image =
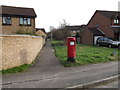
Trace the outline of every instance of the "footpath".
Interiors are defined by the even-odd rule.
[[[63,89],[70,88],[88,88],[93,86],[97,84],[100,84],[104,82],[108,82],[119,79],[118,78],[118,61],[113,61],[104,63],[85,65],[73,67],[66,67],[62,66],[57,58],[54,54],[54,51],[51,44],[49,40],[48,40],[46,44],[43,48],[42,50],[39,54],[36,59],[36,62],[28,71],[20,73],[7,75],[2,75],[2,87],[5,88],[65,88]]]

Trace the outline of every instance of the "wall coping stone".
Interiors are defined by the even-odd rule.
[[[41,36],[37,36],[31,35],[19,34],[0,34],[0,37],[17,37],[21,38],[19,37],[24,38],[44,38]]]

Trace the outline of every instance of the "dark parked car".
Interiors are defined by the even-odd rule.
[[[114,41],[108,38],[104,37],[99,37],[96,42],[98,46],[106,46],[111,48],[112,47],[118,47],[120,44],[120,42],[118,41]]]

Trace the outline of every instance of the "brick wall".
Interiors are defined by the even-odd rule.
[[[25,64],[29,64],[33,62],[31,61],[34,61],[36,57],[42,48],[45,42],[45,39],[41,37],[37,37],[28,35],[22,35],[24,36],[20,35],[1,35],[0,38],[1,41],[2,39],[2,48],[0,48],[0,55],[2,51],[2,64],[0,64],[1,66],[0,70],[1,69],[6,69],[18,66]]]
[[[93,36],[92,32],[90,32],[86,27],[85,29],[82,36],[82,44],[94,45],[93,44]]]
[[[99,28],[105,33],[105,37],[114,38],[114,33],[112,29],[110,29],[111,23],[112,23],[111,19],[108,18],[104,16],[99,13],[96,13],[90,22],[89,21],[88,27],[95,27],[96,24],[98,24],[98,28]]]
[[[0,26],[1,24],[2,26],[2,33],[5,34],[16,34],[16,32],[20,30],[24,32],[34,32],[35,30],[35,19],[31,18],[31,26],[20,26],[19,23],[19,18],[17,17],[11,17],[11,20],[12,24],[11,25],[2,25],[2,24],[2,17],[0,17]]]

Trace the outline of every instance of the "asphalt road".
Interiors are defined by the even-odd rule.
[[[28,76],[21,77],[21,79],[16,79],[15,77],[9,81],[8,80],[4,81],[3,82],[3,88],[63,88],[72,86],[77,85],[83,83],[85,83],[97,80],[108,77],[113,76],[117,74],[116,68],[117,68],[116,66],[112,66],[102,67],[104,68],[97,67],[95,68],[96,64],[95,66],[94,64],[92,69],[89,68],[89,66],[86,66],[86,68],[82,67],[78,69],[71,69],[71,70],[69,69],[65,71],[60,71],[59,73],[47,75],[41,75],[41,74],[36,76],[36,75],[31,76],[31,75],[28,74]],[[3,77],[3,80],[5,80],[4,78],[6,77]],[[8,77],[5,79],[9,78],[11,77]]]
[[[98,80],[113,76],[118,75],[118,61],[114,61],[105,63],[96,64],[86,65],[74,67],[68,67],[66,68],[61,65],[58,60],[55,56],[53,50],[49,41],[48,41],[46,45],[40,53],[37,58],[36,63],[33,67],[32,67],[26,72],[14,74],[8,75],[2,75],[2,87],[5,88],[63,88],[70,87],[72,86],[86,83]]]

